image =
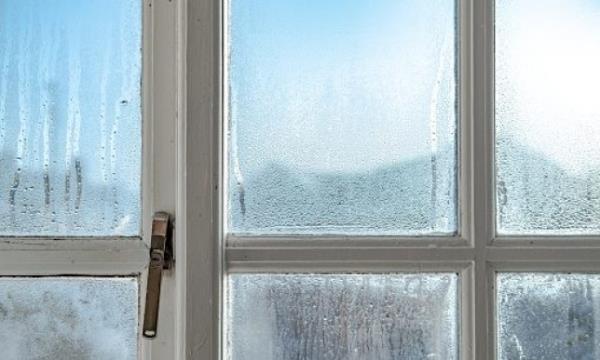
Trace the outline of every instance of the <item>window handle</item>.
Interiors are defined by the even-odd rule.
[[[162,276],[163,270],[167,270],[172,268],[174,262],[173,255],[172,223],[169,214],[164,212],[158,212],[154,214],[152,225],[152,232],[150,254],[150,261],[148,273],[144,320],[143,327],[143,336],[147,338],[154,338],[157,334],[157,329],[160,299]]]

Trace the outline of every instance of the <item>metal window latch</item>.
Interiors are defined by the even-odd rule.
[[[153,216],[150,255],[150,261],[148,273],[144,320],[143,327],[143,336],[147,338],[154,338],[157,334],[157,329],[161,288],[162,276],[163,270],[171,269],[173,265],[173,251],[172,228],[170,219],[170,215],[164,212],[158,212]]]

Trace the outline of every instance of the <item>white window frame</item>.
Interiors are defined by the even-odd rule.
[[[452,271],[460,274],[460,347],[462,360],[495,359],[495,272],[503,271],[600,272],[600,236],[576,236],[496,237],[495,232],[494,140],[494,0],[459,0],[460,77],[459,186],[460,232],[456,237],[270,236],[246,238],[229,236],[225,247],[223,190],[225,134],[224,103],[223,30],[224,0],[144,0],[143,209],[143,239],[89,238],[47,239],[7,237],[0,238],[0,276],[113,275],[140,275],[140,308],[143,304],[151,217],[154,211],[162,210],[177,214],[175,239],[176,265],[163,279],[158,337],[153,341],[140,340],[140,360],[172,359],[217,360],[222,358],[223,280],[227,273],[254,272],[355,272]]]
[[[224,229],[225,119],[224,16],[224,0],[179,0],[180,33],[177,38],[181,44],[178,75],[181,94],[177,104],[181,117],[177,123],[177,165],[176,211],[180,215],[177,221],[175,284],[176,297],[174,334],[176,359],[218,360],[223,358],[223,281],[228,273],[253,272],[357,272],[452,271],[460,274],[460,358],[464,360],[496,359],[495,296],[495,275],[497,271],[576,272],[600,272],[600,236],[538,237],[499,237],[495,235],[494,133],[494,0],[459,0],[459,48],[460,124],[459,138],[460,158],[459,187],[460,233],[454,238],[427,237],[289,236],[240,237],[226,236]]]
[[[176,358],[178,330],[176,324],[177,293],[175,277],[168,271],[163,280],[158,334],[156,339],[148,340],[141,337],[141,330],[147,273],[152,216],[155,211],[175,212],[177,205],[177,174],[182,171],[182,164],[177,161],[177,136],[181,121],[178,117],[181,93],[180,85],[181,45],[181,0],[140,0],[143,7],[142,61],[143,65],[142,84],[142,214],[142,235],[135,237],[28,237],[8,236],[0,237],[0,276],[37,276],[48,277],[69,275],[110,277],[115,276],[139,276],[139,360],[159,360]]]

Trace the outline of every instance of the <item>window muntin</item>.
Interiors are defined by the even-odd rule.
[[[232,0],[228,2],[227,80],[229,126],[228,153],[228,231],[239,234],[453,235],[458,232],[457,212],[456,25],[455,2],[451,0],[399,1],[384,0],[374,2],[354,1]]]
[[[142,0],[38,1],[24,0],[20,1],[0,1],[0,190],[0,234],[14,236],[139,236],[141,224],[141,152]]]
[[[495,102],[496,106],[497,232],[502,235],[587,235],[600,233],[600,107],[597,96],[600,77],[600,2],[593,0],[561,1],[557,0],[537,0],[533,1],[497,0],[496,5],[496,81]]]

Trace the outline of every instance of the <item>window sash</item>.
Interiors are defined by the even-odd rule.
[[[188,359],[218,359],[222,354],[223,344],[224,298],[223,281],[228,273],[298,273],[457,271],[461,276],[461,331],[461,359],[495,359],[495,275],[497,271],[586,272],[600,272],[600,236],[546,237],[499,237],[495,235],[494,135],[494,0],[459,0],[460,77],[460,133],[459,138],[460,160],[459,200],[460,214],[460,235],[454,238],[430,237],[362,236],[309,236],[305,235],[244,237],[224,234],[225,208],[223,201],[224,182],[224,61],[224,0],[201,0],[188,3],[187,53],[187,123],[185,148],[187,176],[182,185],[186,195],[185,229],[188,240],[186,251],[186,334],[183,346]]]
[[[180,104],[181,58],[181,48],[183,0],[165,1],[141,0],[143,5],[142,38],[142,195],[142,227],[140,236],[128,237],[28,237],[0,236],[0,276],[100,276],[104,277],[133,275],[138,276],[140,289],[139,318],[143,320],[143,303],[148,265],[152,215],[157,209],[174,213],[179,201],[177,197],[177,173],[181,163],[177,161],[177,132],[182,126],[177,116]],[[139,358],[145,360],[175,358],[177,337],[176,312],[168,309],[177,307],[176,295],[180,290],[173,278],[165,278],[163,282],[163,294],[158,337],[153,342],[141,338],[141,323],[139,333]]]

